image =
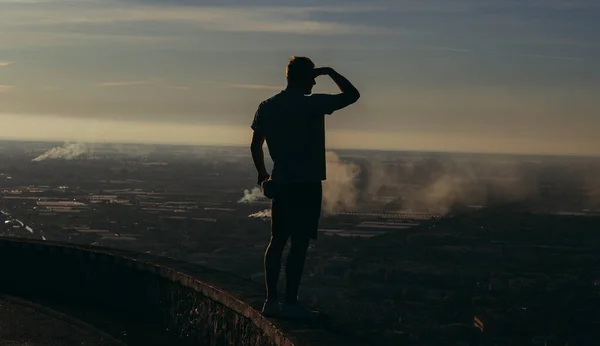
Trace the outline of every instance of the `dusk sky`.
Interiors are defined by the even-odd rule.
[[[516,0],[328,1],[256,0],[0,0],[0,138],[217,144],[249,144],[251,120],[259,103],[285,87],[285,65],[292,55],[310,56],[317,65],[331,66],[351,80],[362,93],[360,102],[327,118],[328,147],[487,152],[600,154],[600,1]],[[325,77],[319,77],[315,92],[334,92],[338,89]]]

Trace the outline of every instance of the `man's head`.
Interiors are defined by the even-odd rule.
[[[286,69],[286,73],[288,84],[288,88],[291,88],[302,91],[304,94],[308,94],[312,93],[312,87],[316,84],[314,71],[315,65],[309,58],[294,56],[289,62]]]

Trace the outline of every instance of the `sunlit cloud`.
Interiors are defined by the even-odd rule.
[[[56,85],[48,85],[43,87],[44,90],[53,91],[59,91],[64,90],[64,88],[60,86]]]
[[[265,85],[253,84],[225,84],[224,86],[236,89],[258,90],[273,90],[275,91],[280,90],[283,88],[280,86]]]
[[[526,58],[539,59],[561,60],[570,61],[581,61],[585,59],[577,57],[561,56],[554,55],[532,54],[515,53],[509,55],[513,56]],[[420,50],[443,51],[455,52],[468,53],[474,53],[475,51],[471,49],[462,48],[446,47],[421,47]],[[489,55],[497,55],[499,54],[492,51],[481,51],[478,53]],[[499,55],[507,55],[503,53]]]
[[[317,20],[311,17],[315,13],[332,11],[347,12],[365,10],[364,7],[344,9],[321,8],[317,7],[253,6],[220,7],[212,6],[181,6],[171,5],[151,6],[139,4],[112,4],[108,1],[97,3],[88,3],[74,8],[67,6],[50,6],[37,9],[26,7],[13,7],[0,13],[0,20],[3,24],[22,27],[28,24],[37,26],[61,24],[81,24],[131,22],[162,22],[182,24],[186,24],[193,28],[212,31],[249,32],[262,32],[312,34],[375,34],[391,31],[384,28],[331,21]],[[65,11],[71,11],[74,15],[65,15]]]
[[[424,50],[428,50],[443,51],[462,52],[473,52],[473,50],[469,49],[460,48],[446,47],[422,47],[419,49]]]
[[[103,87],[119,87],[128,86],[147,85],[154,84],[157,82],[155,81],[120,81],[118,82],[106,82],[98,84],[98,86]]]
[[[338,22],[314,18],[315,9],[282,7],[251,7],[159,6],[111,4],[109,0],[105,3],[85,2],[78,6],[66,6],[61,3],[35,6],[8,6],[0,12],[0,31],[5,32],[0,37],[0,46],[15,48],[33,46],[48,46],[89,44],[91,40],[101,42],[130,43],[138,45],[180,41],[193,38],[200,33],[225,32],[292,34],[316,36],[337,35],[356,35],[399,34],[398,30],[368,25]],[[186,26],[185,34],[181,35],[174,34],[168,30],[156,35],[134,35],[112,30],[114,24],[130,24],[134,25],[138,23],[152,25],[159,23],[167,25],[171,28]]]
[[[40,4],[49,3],[56,0],[0,0],[0,4],[21,4],[19,5],[26,4]]]
[[[186,90],[190,89],[189,86],[172,84],[162,80],[141,80],[137,81],[119,81],[103,82],[96,85],[96,86],[105,88],[118,87],[125,87],[148,86],[162,87],[171,89]],[[236,89],[255,90],[267,90],[278,91],[282,89],[282,86],[259,84],[229,83],[210,81],[198,81],[195,83],[211,85],[215,87]]]
[[[515,54],[515,56],[518,56],[528,58],[546,59],[557,60],[577,61],[581,61],[585,60],[583,58],[575,57],[559,56],[547,55],[527,54]]]
[[[172,84],[160,79],[155,80],[151,80],[131,81],[121,81],[103,82],[96,85],[99,87],[109,88],[112,87],[125,87],[146,86],[161,87],[171,89],[184,90],[188,90],[190,87],[183,85],[176,85]]]
[[[169,89],[184,90],[189,90],[190,88],[190,87],[183,85],[176,85],[166,84],[163,86]]]
[[[224,88],[238,89],[253,90],[265,90],[280,91],[282,88],[282,86],[271,85],[259,84],[237,83],[230,83],[211,81],[197,81],[197,83],[211,85],[215,87]]]
[[[176,40],[174,37],[158,36],[128,35],[124,34],[114,35],[109,34],[60,32],[44,31],[39,31],[27,29],[27,31],[20,31],[12,30],[10,34],[6,34],[0,35],[0,46],[7,47],[39,47],[74,46],[81,44],[100,43],[106,42],[115,43],[122,43],[139,45],[148,44],[154,44]],[[2,23],[0,23],[0,31],[2,27]]]

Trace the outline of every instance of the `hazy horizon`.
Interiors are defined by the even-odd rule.
[[[51,146],[38,149],[45,150],[55,148],[65,148],[65,150],[74,150],[70,147],[74,145],[90,154],[95,153],[95,148],[99,148],[115,146],[116,150],[122,149],[122,146],[159,146],[223,148],[228,148],[249,149],[246,143],[240,144],[228,143],[218,144],[175,142],[160,142],[127,140],[103,141],[64,140],[54,139],[10,139],[0,138],[0,147],[3,142],[28,144],[33,143],[43,143]],[[472,155],[493,155],[523,157],[535,157],[592,158],[600,158],[600,155],[592,154],[573,154],[565,153],[561,154],[553,153],[520,153],[497,151],[457,150],[429,149],[407,149],[385,148],[358,148],[336,147],[326,147],[328,152],[338,153],[349,152],[375,152],[425,154]]]
[[[259,103],[285,87],[284,66],[291,55],[308,55],[319,65],[331,65],[351,80],[363,94],[359,103],[328,118],[327,146],[331,148],[564,155],[600,155],[600,119],[597,108],[600,90],[600,46],[596,38],[600,30],[600,4],[592,0],[558,1],[513,0],[403,1],[305,1],[301,6],[291,1],[260,0],[251,6],[240,0],[0,0],[0,139],[175,144],[248,145],[251,135],[249,125]],[[314,92],[337,92],[332,82],[321,77]]]

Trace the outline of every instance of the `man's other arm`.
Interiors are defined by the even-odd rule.
[[[265,139],[261,134],[254,130],[250,147],[253,160],[256,169],[258,173],[257,184],[259,185],[270,177],[265,166],[263,146]]]
[[[328,67],[324,67],[322,68],[316,68],[314,73],[318,76],[323,75],[328,75],[340,89],[341,93],[333,95],[314,95],[317,99],[321,107],[323,107],[326,114],[330,114],[338,110],[346,107],[358,101],[360,94],[354,85],[346,78],[333,69]]]

